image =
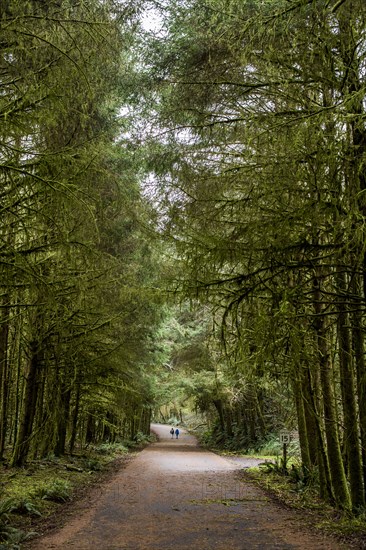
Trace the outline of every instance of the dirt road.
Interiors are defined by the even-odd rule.
[[[271,502],[260,490],[238,480],[238,470],[242,465],[198,448],[193,437],[182,431],[179,439],[171,439],[168,426],[153,425],[152,429],[158,434],[160,440],[144,450],[109,482],[94,493],[94,498],[79,505],[76,515],[64,528],[53,534],[39,539],[32,544],[32,549],[47,550],[55,549],[96,550],[266,550],[280,549],[337,550],[348,548],[329,539],[321,538],[299,527],[299,518]]]

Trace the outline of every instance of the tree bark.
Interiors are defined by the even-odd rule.
[[[302,378],[302,388],[304,412],[306,426],[309,454],[310,462],[313,467],[318,463],[318,439],[317,416],[317,406],[318,398],[315,394],[314,389],[314,384],[313,379],[319,379],[319,372],[311,372],[309,365],[304,365],[304,370]],[[313,371],[316,369],[313,366]]]
[[[297,416],[297,420],[299,435],[300,447],[302,463],[304,470],[308,472],[311,470],[311,463],[307,430],[307,425],[306,420],[303,394],[302,389],[302,380],[303,376],[302,367],[300,364],[299,368],[299,372],[295,373],[293,381],[293,387]]]
[[[213,402],[218,414],[220,425],[222,433],[225,433],[225,421],[223,408],[223,404],[221,399],[214,399]]]
[[[348,488],[342,457],[338,429],[338,420],[336,412],[336,408],[332,372],[332,365],[329,352],[327,327],[321,302],[320,281],[320,277],[314,277],[314,308],[316,315],[316,319],[314,324],[316,333],[318,359],[320,367],[320,377],[323,399],[325,430],[327,445],[327,452],[331,481],[336,504],[340,509],[351,510],[351,500]]]
[[[23,466],[27,458],[29,450],[36,407],[38,388],[38,377],[40,366],[40,355],[37,341],[32,341],[30,345],[30,359],[27,377],[26,377],[24,393],[24,401],[20,424],[13,454],[11,461],[11,466]]]
[[[3,311],[3,322],[0,326],[0,400],[0,460],[2,460],[4,451],[8,425],[8,409],[9,387],[9,372],[8,349],[9,323],[9,310],[6,306]],[[8,303],[9,299],[6,297],[3,302]]]
[[[344,270],[338,269],[337,278],[339,297],[338,304],[338,330],[339,352],[340,381],[342,398],[343,416],[343,420],[345,428],[344,441],[349,469],[350,493],[351,491],[352,506],[354,510],[360,509],[364,504],[364,495],[361,456],[359,441],[358,418],[356,405],[354,376],[353,367],[351,359],[351,341],[350,337],[348,313],[345,305],[347,301],[346,290],[346,279]]]
[[[364,349],[364,337],[362,325],[362,315],[360,309],[362,301],[361,290],[361,285],[358,275],[352,274],[351,291],[353,296],[360,296],[360,300],[353,304],[353,311],[351,316],[352,320],[352,339],[356,370],[357,390],[360,429],[360,433],[362,460],[362,470],[364,491],[366,499],[366,375]]]
[[[66,388],[63,383],[60,392],[60,405],[57,416],[56,436],[56,440],[54,452],[56,456],[60,456],[65,454],[66,438],[67,430],[67,426],[69,418],[70,408],[71,390]]]
[[[81,394],[81,386],[79,382],[76,385],[75,397],[74,408],[72,414],[71,432],[69,444],[69,451],[71,455],[74,450],[76,439],[77,433],[77,429],[79,417],[80,400]]]

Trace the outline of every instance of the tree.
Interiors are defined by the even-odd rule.
[[[128,76],[132,60],[129,51],[138,3],[94,2],[22,2],[9,0],[0,7],[2,34],[0,59],[2,91],[0,102],[0,175],[2,186],[1,263],[0,382],[1,404],[0,427],[1,452],[8,440],[12,448],[11,465],[22,466],[29,457],[64,453],[68,442],[71,449],[88,439],[100,440],[122,431],[124,418],[134,424],[137,408],[149,410],[151,397],[141,381],[147,354],[144,345],[155,314],[154,297],[141,292],[141,287],[152,275],[148,273],[150,244],[140,221],[150,216],[138,187],[133,159],[120,135],[127,125],[119,113],[121,104],[129,100]],[[137,407],[127,405],[121,412],[117,405],[133,395]],[[146,417],[129,432],[134,436],[137,429],[147,429]]]
[[[228,340],[240,358],[244,347],[249,346],[247,327],[258,325],[260,315],[272,319],[270,336],[273,346],[259,340],[248,354],[254,358],[260,348],[264,372],[277,373],[282,358],[294,366],[280,375],[289,379],[295,392],[303,455],[311,453],[306,430],[316,430],[317,453],[311,452],[321,471],[321,494],[335,500],[338,507],[358,509],[364,502],[358,435],[363,414],[359,417],[354,390],[354,360],[358,365],[359,393],[363,395],[361,378],[363,350],[361,320],[364,308],[364,292],[356,282],[363,274],[364,211],[361,201],[364,175],[364,144],[362,64],[364,59],[365,6],[357,0],[326,3],[297,1],[269,3],[229,2],[195,1],[183,6],[172,3],[164,45],[155,38],[151,44],[150,58],[155,54],[152,78],[159,93],[155,110],[164,139],[151,138],[150,153],[162,191],[166,233],[174,239],[179,260],[184,259],[185,269],[176,283],[185,292],[196,295],[222,314],[231,336]],[[303,350],[305,341],[313,346],[310,361],[302,363],[308,380],[299,394],[299,350]],[[342,441],[356,450],[345,465],[341,452]],[[313,398],[312,412],[304,406],[309,394],[313,394],[319,379],[322,390]],[[342,415],[335,406],[339,396],[343,404]],[[346,481],[346,467],[350,476],[351,498]],[[301,321],[305,331],[292,329]],[[354,327],[348,327],[352,310]],[[248,379],[248,366],[241,376]],[[337,381],[342,389],[338,396]],[[330,353],[337,346],[337,355]]]

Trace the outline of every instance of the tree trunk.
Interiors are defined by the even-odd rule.
[[[346,478],[342,457],[338,431],[338,421],[336,410],[335,398],[333,385],[332,368],[328,346],[328,334],[325,317],[324,318],[321,302],[320,282],[318,278],[314,278],[314,308],[316,315],[316,319],[314,323],[316,333],[318,357],[320,368],[320,377],[323,399],[325,430],[327,445],[327,451],[331,481],[336,504],[340,509],[351,510],[351,501]]]
[[[352,323],[352,339],[356,370],[357,390],[359,414],[362,461],[363,483],[365,496],[366,498],[366,376],[364,350],[364,338],[362,324],[362,317],[360,309],[360,304],[362,299],[361,295],[361,286],[360,281],[356,274],[352,274],[351,291],[354,296],[360,296],[360,301],[353,304]]]
[[[95,441],[95,434],[96,430],[95,421],[93,414],[89,413],[87,419],[86,429],[85,438],[85,443],[87,444],[91,443]]]
[[[294,374],[293,384],[293,388],[297,415],[297,419],[299,435],[300,447],[302,463],[305,471],[309,472],[311,468],[311,463],[308,439],[306,418],[305,417],[305,411],[303,394],[302,389],[302,381],[303,375],[302,370],[302,366],[299,366],[299,372]]]
[[[74,407],[72,415],[72,419],[71,432],[69,444],[69,451],[71,455],[74,450],[76,439],[77,433],[77,429],[79,417],[80,400],[81,394],[81,386],[78,382],[76,385],[75,400]]]
[[[32,432],[33,422],[35,414],[36,408],[38,385],[38,372],[40,368],[40,357],[37,340],[30,343],[30,353],[31,355],[28,372],[25,382],[24,397],[24,401],[19,429],[11,462],[11,466],[23,466],[27,458],[29,450]]]
[[[344,270],[338,270],[337,277],[338,291],[340,295],[338,303],[338,330],[339,352],[340,380],[342,398],[343,414],[343,420],[345,428],[344,440],[349,469],[350,490],[353,510],[360,509],[364,503],[364,495],[362,471],[360,446],[359,441],[358,418],[356,406],[354,377],[353,366],[351,360],[351,342],[350,338],[348,314],[345,304],[347,300],[346,291],[346,280]]]
[[[38,374],[37,393],[38,403],[42,405],[37,407],[33,424],[33,428],[36,433],[36,443],[33,447],[33,457],[44,457],[51,451],[50,440],[52,436],[48,428],[49,404],[45,406],[46,382],[46,374],[44,370]],[[53,408],[58,408],[54,406]]]
[[[20,342],[21,322],[19,319],[16,325],[15,338],[15,342],[14,347],[11,358],[16,364],[16,381],[14,391],[14,418],[12,418],[12,440],[11,438],[12,446],[12,452],[14,452],[18,432],[20,412],[21,410],[22,397],[24,393],[24,381],[22,375],[22,355],[20,347]]]
[[[318,398],[315,394],[314,389],[314,384],[313,379],[319,380],[319,373],[315,371],[316,366],[312,368],[313,372],[311,372],[308,365],[304,365],[305,372],[303,372],[302,381],[302,388],[304,412],[305,419],[309,453],[310,462],[312,466],[318,465],[318,437],[319,431],[317,425]]]
[[[214,399],[213,402],[218,414],[220,425],[222,433],[225,433],[225,421],[224,417],[223,404],[221,399]]]
[[[65,388],[63,384],[60,393],[60,406],[57,417],[57,423],[56,442],[54,452],[55,455],[58,456],[65,454],[66,438],[67,430],[67,426],[69,418],[70,408],[71,390]]]
[[[8,342],[9,328],[9,311],[7,307],[3,311],[4,315],[3,322],[0,326],[0,400],[0,460],[2,460],[4,451],[8,424],[8,414],[9,382]],[[2,303],[8,303],[10,299],[6,298]]]

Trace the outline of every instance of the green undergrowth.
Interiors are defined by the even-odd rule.
[[[265,438],[259,439],[255,442],[249,441],[237,434],[228,435],[224,433],[213,430],[208,430],[204,427],[200,427],[196,429],[191,429],[192,433],[198,438],[202,446],[213,450],[232,455],[242,455],[263,458],[276,457],[282,455],[283,446],[280,441],[278,433],[274,433],[268,434]],[[300,448],[298,439],[294,439],[287,447],[288,457],[300,457]]]
[[[243,480],[252,482],[261,488],[273,499],[288,507],[301,513],[301,517],[309,526],[327,534],[332,535],[349,544],[353,548],[364,548],[366,539],[366,510],[361,510],[355,515],[337,510],[319,498],[318,493],[318,482],[316,474],[304,473],[299,463],[294,460],[290,464],[285,473],[282,468],[281,460],[277,457],[273,463],[265,463],[259,466],[243,470],[241,474]]]
[[[0,549],[17,550],[21,548],[21,543],[37,532],[37,525],[60,512],[62,505],[71,502],[81,496],[88,488],[101,481],[105,475],[122,462],[126,461],[152,439],[141,436],[135,442],[125,441],[118,443],[105,443],[75,452],[73,455],[66,455],[61,457],[49,456],[43,459],[29,461],[24,468],[9,468],[6,464],[0,465],[1,479],[0,512]]]
[[[304,471],[301,465],[299,443],[296,439],[287,446],[287,459],[285,465],[283,461],[283,448],[279,441],[278,435],[272,434],[255,445],[237,448],[231,443],[218,445],[212,438],[212,434],[197,434],[203,446],[221,455],[229,457],[255,458],[263,461],[259,466],[243,469],[241,475],[243,480],[252,482],[265,491],[268,496],[284,505],[301,514],[302,520],[306,521],[311,528],[335,537],[347,543],[350,548],[366,548],[366,508],[353,514],[337,510],[319,498],[319,482],[316,471],[310,472]]]

